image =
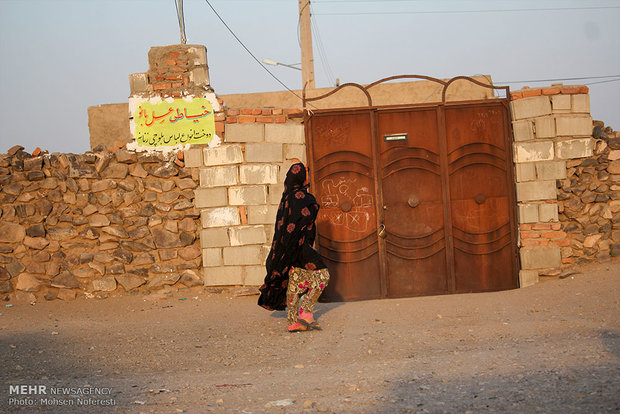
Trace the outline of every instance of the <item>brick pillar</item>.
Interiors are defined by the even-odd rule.
[[[206,50],[205,46],[195,45],[176,44],[167,46],[153,47],[149,50],[148,56],[149,68],[147,72],[130,74],[129,79],[131,94],[129,98],[130,128],[132,139],[135,135],[135,125],[133,117],[140,104],[146,101],[154,103],[164,100],[171,102],[175,99],[205,98],[210,101],[213,109],[216,126],[215,131],[217,137],[210,142],[209,146],[215,146],[219,144],[223,128],[224,116],[221,106],[221,102],[216,96],[210,84]],[[138,149],[137,146],[130,149]]]
[[[520,234],[520,252],[521,260],[520,285],[524,287],[537,282],[539,274],[552,269],[560,268],[563,263],[570,263],[568,247],[570,243],[558,217],[558,204],[557,189],[560,181],[567,177],[567,161],[591,156],[593,152],[592,121],[590,114],[588,88],[584,86],[565,86],[558,84],[551,87],[534,89],[525,88],[512,94],[513,129],[515,141],[515,155]]]

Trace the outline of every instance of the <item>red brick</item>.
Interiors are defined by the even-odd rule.
[[[261,114],[265,116],[267,115],[271,115],[272,114],[272,110],[270,109],[262,109],[262,110]]]
[[[272,109],[273,116],[274,115],[281,115],[283,114],[283,110],[280,108],[276,108],[278,109]]]
[[[227,115],[232,116],[234,116],[239,115],[239,110],[237,109],[228,109],[227,111]]]
[[[561,93],[561,89],[557,87],[547,87],[542,89],[542,95],[554,95],[559,94]]]
[[[546,232],[542,234],[542,237],[545,238],[554,239],[566,237],[566,233],[564,232]]]
[[[172,85],[173,88],[178,88],[183,86],[183,83],[181,82],[173,82]]]
[[[167,59],[166,61],[165,59],[165,64],[169,66],[173,66],[176,65],[176,61],[173,59]]]
[[[263,117],[259,117],[257,118],[257,122],[262,123],[274,123],[274,117],[268,116],[270,117],[264,116]]]
[[[554,230],[560,230],[562,226],[561,223],[554,223],[552,224],[551,225],[551,229]]]
[[[178,65],[186,66],[190,63],[189,62],[188,60],[178,60],[177,58],[176,63]]]
[[[275,123],[286,123],[287,118],[285,118],[287,117],[283,115],[281,116],[276,116],[275,119]]]
[[[586,86],[580,85],[573,85],[571,86],[565,86],[561,88],[561,93],[564,94],[571,94],[588,93],[590,89]]]
[[[532,225],[532,229],[535,230],[550,230],[551,228],[551,224],[549,223],[537,223]]]
[[[183,150],[179,150],[177,153],[177,159],[182,160],[183,162],[184,158],[184,152]]]
[[[254,115],[260,115],[262,114],[262,110],[260,109],[253,109],[251,114]]]
[[[177,159],[176,158],[175,163],[176,165],[182,168],[185,166],[184,161]]]
[[[511,97],[514,101],[515,100],[523,98],[523,94],[520,92],[511,92]]]
[[[217,133],[221,133],[225,131],[225,123],[223,122],[216,122],[215,125],[215,130]]]
[[[33,151],[32,156],[35,157],[39,156],[41,154],[41,150],[40,147],[38,147]]]
[[[165,80],[180,80],[184,77],[180,74],[170,74],[165,76]]]
[[[184,86],[188,86],[189,84],[189,79],[188,77],[184,77],[183,80],[183,84]]]
[[[303,110],[301,109],[294,108],[284,109],[285,114],[289,115],[296,114],[302,114],[303,112]]]
[[[164,77],[160,75],[156,75],[155,78],[156,81],[164,81]]]
[[[179,91],[172,91],[171,96],[176,97],[181,97],[181,92]]]
[[[520,229],[523,230],[530,230],[532,229],[532,225],[530,224],[520,224]]]
[[[216,113],[214,116],[214,120],[217,121],[224,121],[226,118],[225,114],[220,112],[221,113]]]
[[[245,206],[240,206],[238,207],[239,211],[241,220],[241,224],[244,225],[248,224],[246,210]]]
[[[187,72],[187,69],[180,67],[176,66],[174,67],[173,67],[169,70],[176,72]]]
[[[539,233],[531,232],[521,232],[521,238],[523,239],[540,238],[540,234]]]
[[[251,123],[255,122],[255,117],[253,116],[239,116],[238,119],[238,123]]]
[[[521,241],[521,245],[524,246],[533,246],[546,245],[548,244],[548,240],[538,239],[525,239]]]
[[[559,240],[553,240],[552,242],[557,245],[562,247],[569,246],[570,246],[570,240],[566,239],[561,239]]]
[[[171,83],[159,83],[153,85],[153,90],[162,90],[171,88]]]
[[[228,116],[226,119],[226,123],[232,124],[237,123],[238,120],[236,116]]]
[[[571,258],[563,258],[562,261],[563,264],[571,264],[573,263],[573,259]]]
[[[522,90],[522,95],[524,98],[527,97],[540,96],[541,94],[541,89],[535,88],[537,89],[528,89]]]
[[[178,58],[180,56],[180,52],[176,51],[178,52],[171,52],[169,53],[169,57],[173,59],[176,58]]]
[[[252,115],[252,111],[254,110],[251,109],[242,109],[241,112],[242,115]]]

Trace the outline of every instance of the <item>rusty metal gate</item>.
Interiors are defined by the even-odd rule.
[[[365,87],[355,84],[343,85],[329,93],[315,98],[304,98],[304,103],[322,99],[345,87],[357,87],[366,94],[369,106],[361,108],[305,111],[307,149],[313,191],[321,207],[317,222],[319,251],[329,268],[332,278],[321,300],[334,301],[502,290],[518,287],[515,207],[510,118],[508,98],[487,99],[483,101],[445,102],[446,89],[456,80],[461,79],[492,88],[473,79],[461,77],[446,81],[414,75],[385,78]],[[422,78],[443,84],[442,102],[426,105],[373,106],[368,89],[382,82],[400,78]]]

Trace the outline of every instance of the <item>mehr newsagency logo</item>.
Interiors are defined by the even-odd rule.
[[[8,405],[25,407],[32,406],[115,406],[117,401],[112,396],[112,387],[96,387],[88,385],[77,387],[51,386],[40,384],[14,384],[9,386],[8,393]]]

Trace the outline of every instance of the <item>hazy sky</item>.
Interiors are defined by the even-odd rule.
[[[313,0],[316,87],[332,86],[337,77],[343,82],[369,83],[394,74],[421,74],[441,78],[463,75],[490,74],[496,84],[509,81],[513,90],[525,85],[544,86],[552,84],[533,80],[620,75],[620,4],[620,0],[409,0]],[[51,152],[83,152],[89,149],[87,108],[94,105],[126,102],[129,94],[128,74],[147,71],[147,54],[150,47],[180,43],[174,0],[0,0],[0,154],[17,143],[30,152],[38,146]],[[185,0],[185,19],[188,44],[206,44],[212,85],[218,94],[270,91],[284,89],[247,54],[216,17],[204,0]],[[297,29],[297,0],[211,0],[212,5],[258,59],[269,58],[285,63],[300,63]],[[620,76],[614,82],[594,83],[611,79],[568,80],[563,83],[590,85],[592,116],[620,130]],[[300,71],[282,67],[269,67],[291,89],[301,88]]]

